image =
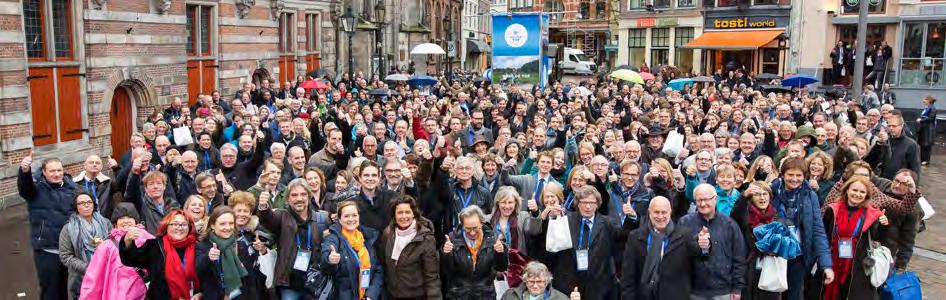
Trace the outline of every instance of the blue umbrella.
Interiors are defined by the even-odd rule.
[[[494,71],[490,68],[491,69],[487,69],[483,72],[482,76],[486,78],[488,81],[492,81],[492,71]]]
[[[433,77],[424,75],[416,75],[411,77],[411,78],[407,80],[407,83],[412,86],[419,86],[432,85],[437,82],[437,79]]]
[[[673,90],[682,91],[685,85],[693,86],[693,79],[689,78],[680,78],[672,80],[668,84]]]
[[[759,225],[753,228],[753,233],[757,241],[755,245],[760,252],[774,254],[787,259],[792,259],[796,257],[801,253],[800,244],[790,229],[785,224],[776,221],[767,224]]]
[[[784,78],[781,82],[783,86],[798,87],[802,87],[820,81],[810,75],[800,74],[796,74],[791,76]]]

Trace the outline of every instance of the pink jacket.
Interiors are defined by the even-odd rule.
[[[100,244],[97,248],[88,265],[81,287],[79,299],[84,300],[126,299],[133,300],[145,299],[147,287],[136,269],[122,265],[117,245],[126,232],[119,228],[113,228],[110,234],[111,239]],[[143,226],[139,225],[142,234],[135,242],[137,246],[141,247],[145,241],[155,237],[145,231]]]

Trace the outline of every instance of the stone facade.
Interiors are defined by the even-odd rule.
[[[229,99],[242,83],[265,77],[276,78],[292,78],[319,67],[332,69],[335,58],[335,31],[332,0],[207,0],[201,1],[161,0],[0,0],[0,208],[17,199],[15,181],[19,160],[35,150],[35,168],[44,158],[62,158],[68,173],[77,174],[82,160],[89,154],[118,157],[122,153],[112,153],[113,133],[122,119],[130,117],[131,131],[136,131],[153,111],[164,108],[175,96],[193,101],[197,92],[221,91],[224,99]],[[208,20],[206,28],[192,27],[208,38],[204,47],[199,39],[193,46],[207,51],[190,56],[188,27],[196,17],[191,12],[199,12],[201,20]],[[131,102],[129,113],[116,116],[118,94]],[[281,47],[280,24],[288,24],[289,45]],[[200,65],[201,76],[193,77],[193,65]],[[200,81],[200,88],[194,89],[195,77]],[[41,14],[44,23],[37,25],[37,18]]]

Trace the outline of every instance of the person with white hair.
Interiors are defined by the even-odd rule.
[[[538,299],[551,300],[580,300],[582,295],[578,292],[572,291],[569,296],[549,286],[553,278],[552,274],[545,265],[539,262],[534,261],[528,263],[523,270],[522,279],[522,283],[518,287],[507,290],[501,298],[503,300]]]
[[[496,293],[494,285],[495,272],[506,271],[509,263],[507,253],[508,248],[504,236],[495,234],[481,209],[475,205],[470,205],[460,211],[457,217],[460,221],[460,226],[446,235],[444,244],[441,249],[441,274],[449,274],[447,290],[445,299],[469,300],[496,299]]]

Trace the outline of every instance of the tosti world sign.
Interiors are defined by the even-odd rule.
[[[788,24],[788,18],[779,16],[770,17],[768,16],[740,16],[738,17],[728,17],[706,18],[704,24],[707,29],[751,29],[774,28],[785,28]]]

